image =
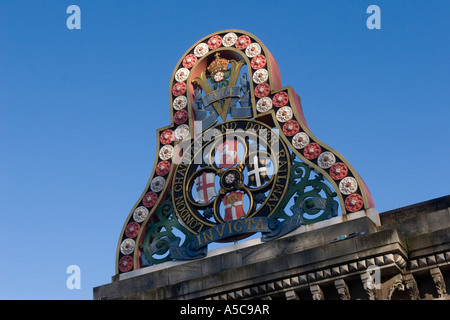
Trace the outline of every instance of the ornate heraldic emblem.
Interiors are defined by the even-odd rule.
[[[207,36],[196,43],[185,53],[177,64],[170,83],[170,105],[171,124],[158,130],[158,142],[157,159],[147,187],[127,218],[120,237],[117,251],[116,272],[122,273],[171,260],[187,260],[205,257],[209,243],[237,241],[259,232],[263,241],[269,241],[287,234],[300,226],[374,207],[373,201],[364,182],[344,157],[315,137],[307,126],[299,97],[291,87],[282,87],[280,75],[276,61],[260,40],[247,32],[236,30],[226,30]]]

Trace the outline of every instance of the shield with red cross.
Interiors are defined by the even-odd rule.
[[[215,174],[213,173],[207,172],[203,172],[200,176],[195,179],[194,181],[196,185],[196,192],[197,190],[196,201],[198,202],[202,202],[206,203],[210,201],[213,197],[217,195],[217,193],[215,187]]]
[[[228,221],[238,219],[245,216],[245,212],[243,206],[243,197],[244,193],[240,192],[231,192],[223,198],[223,202],[225,210],[225,214],[224,221]]]
[[[221,144],[217,147],[217,151],[219,152],[219,163],[218,167],[221,168],[229,168],[233,166],[239,162],[238,154],[237,150],[238,148],[238,144],[237,140],[226,140],[225,142]]]

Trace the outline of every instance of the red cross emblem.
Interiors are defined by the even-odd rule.
[[[213,173],[203,172],[201,176],[197,177],[194,181],[196,185],[196,189],[197,193],[196,200],[198,202],[202,202],[206,203],[210,201],[213,197],[217,195],[217,193],[215,189],[215,174]]]

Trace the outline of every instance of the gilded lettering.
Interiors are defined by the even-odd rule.
[[[258,218],[255,228],[255,230],[264,230],[264,226],[263,222],[261,218]]]
[[[237,220],[233,225],[233,230],[234,228],[235,232],[241,232],[242,230],[243,221],[241,220]],[[240,227],[238,228],[237,226],[239,223]]]
[[[213,241],[213,236],[212,232],[213,230],[211,227],[210,229],[204,232],[203,234],[205,243],[209,242],[207,241],[210,240],[208,241]],[[208,232],[209,230],[209,234],[208,236]]]

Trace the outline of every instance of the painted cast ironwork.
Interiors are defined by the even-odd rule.
[[[284,235],[304,225],[374,207],[369,191],[360,177],[344,157],[315,137],[307,126],[299,97],[291,87],[282,87],[280,74],[275,60],[260,40],[251,34],[238,30],[225,30],[205,37],[188,49],[177,64],[172,76],[169,92],[171,124],[158,130],[158,148],[152,175],[144,192],[126,219],[117,247],[116,272],[122,273],[167,261],[195,259],[207,256],[207,246],[213,242],[226,242],[239,240],[260,232],[262,241],[268,241]]]

